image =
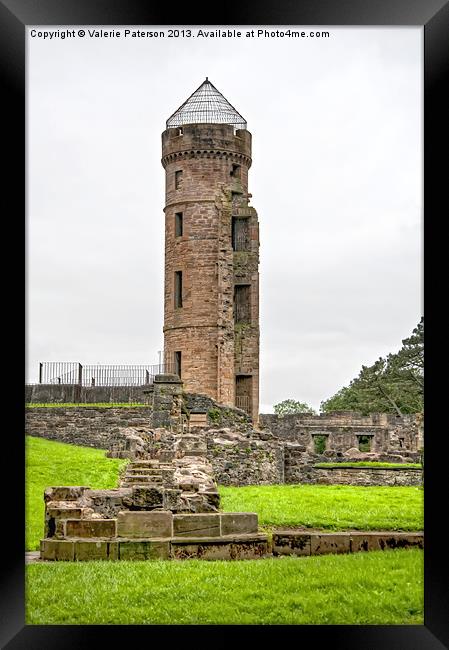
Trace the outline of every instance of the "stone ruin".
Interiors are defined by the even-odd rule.
[[[164,450],[157,458],[150,458],[151,449],[137,433],[130,431],[128,437],[132,453],[139,456],[128,463],[118,489],[94,490],[86,486],[50,487],[45,490],[45,537],[40,544],[40,557],[44,560],[106,560],[187,559],[191,558],[214,559],[253,559],[269,554],[268,536],[258,532],[258,518],[256,513],[219,513],[220,498],[209,461],[205,458],[205,443],[199,436],[191,434],[173,434],[171,451]],[[130,450],[119,452],[115,449],[109,455],[129,457]]]
[[[223,484],[284,483],[284,471],[288,470],[290,477],[306,483],[314,478],[307,473],[328,471],[315,469],[311,466],[318,456],[302,444],[301,433],[297,442],[280,445],[276,435],[265,429],[255,430],[245,414],[230,427],[212,428],[206,421],[206,404],[187,413],[181,382],[176,375],[158,375],[151,390],[152,408],[148,426],[126,426],[110,439],[109,457],[129,459],[117,489],[96,490],[86,486],[68,486],[48,487],[45,492],[45,536],[40,545],[40,556],[42,560],[149,559],[253,559],[283,553],[280,533],[273,534],[273,543],[269,543],[267,534],[259,532],[257,513],[220,513],[220,496],[218,492],[216,478]],[[308,533],[311,540],[310,554],[320,547],[322,534]],[[380,454],[360,453],[354,448],[348,451],[349,455],[372,459]],[[345,544],[356,544],[345,537]]]

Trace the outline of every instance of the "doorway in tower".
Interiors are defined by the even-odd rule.
[[[252,414],[252,387],[253,377],[250,375],[236,375],[235,398],[235,406],[245,411],[250,415]]]

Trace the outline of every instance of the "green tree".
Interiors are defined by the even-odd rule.
[[[338,410],[359,411],[364,414],[376,412],[390,412],[399,415],[423,412],[424,350],[424,324],[423,317],[413,331],[411,336],[403,340],[401,349],[396,353],[389,354],[386,359],[380,358],[371,366],[363,366],[358,376],[350,382],[349,386],[343,388],[330,398],[321,403],[321,412],[327,412]]]
[[[307,404],[303,402],[296,401],[292,399],[287,399],[275,405],[274,406],[274,413],[280,416],[291,414],[301,413],[305,413],[316,414],[316,411],[312,407]]]

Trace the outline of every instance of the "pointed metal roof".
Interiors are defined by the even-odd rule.
[[[232,125],[236,128],[241,129],[246,129],[247,125],[246,121],[228,101],[207,78],[192,94],[168,119],[166,123],[167,128],[175,128],[186,124],[203,123],[219,123]]]

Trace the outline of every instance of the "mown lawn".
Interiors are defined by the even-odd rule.
[[[423,530],[423,489],[419,487],[372,487],[325,485],[273,485],[267,486],[220,487],[221,506],[224,511],[243,511],[258,512],[259,524],[266,527],[283,526],[319,528],[334,530],[354,529],[359,530]]]
[[[178,561],[55,563],[28,565],[26,573],[26,624],[337,624],[396,625],[423,624],[423,552],[415,549],[353,554],[224,562],[218,561],[211,562],[196,560]]]
[[[52,486],[65,485],[84,485],[100,489],[116,487],[120,469],[127,461],[106,458],[104,450],[81,447],[33,437],[26,436],[26,550],[34,550],[39,548],[39,540],[43,537],[44,517],[44,501],[43,497],[45,488]]]

